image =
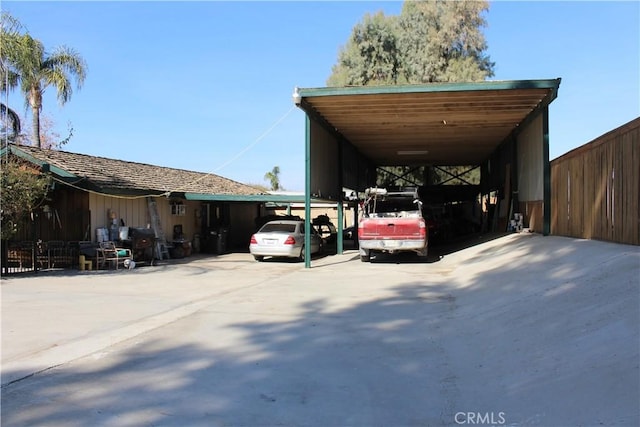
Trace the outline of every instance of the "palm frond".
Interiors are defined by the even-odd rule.
[[[7,124],[11,129],[14,136],[20,135],[21,128],[21,124],[19,116],[17,113],[3,103],[0,103],[0,112],[1,116],[7,118]]]

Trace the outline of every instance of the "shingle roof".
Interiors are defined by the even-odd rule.
[[[134,191],[193,193],[203,194],[248,195],[265,194],[259,189],[213,174],[158,166],[55,150],[41,149],[30,146],[12,146],[40,162],[52,165],[85,180],[73,179],[79,185],[85,183],[92,184],[106,193]]]

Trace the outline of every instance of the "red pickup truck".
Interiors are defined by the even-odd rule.
[[[422,203],[419,199],[417,189],[401,189],[397,191],[389,191],[379,188],[370,188],[365,191],[365,200],[362,215],[358,224],[359,253],[362,262],[369,262],[372,254],[376,252],[385,252],[392,253],[400,251],[414,251],[421,257],[426,259],[428,250],[428,229],[422,213]]]

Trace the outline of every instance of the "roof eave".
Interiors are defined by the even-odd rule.
[[[185,200],[204,201],[237,202],[255,202],[266,203],[270,202],[279,203],[305,203],[305,195],[283,195],[263,194],[243,195],[221,194],[186,193],[184,193]],[[320,199],[312,199],[313,202],[326,202],[326,200]],[[336,203],[336,200],[331,202]]]
[[[487,81],[477,82],[443,83],[436,83],[413,85],[358,86],[342,87],[306,88],[297,88],[298,94],[303,98],[326,96],[355,95],[392,94],[411,93],[426,93],[449,92],[474,91],[503,90],[534,89],[549,89],[556,95],[561,79],[557,78],[555,79],[526,80]]]
[[[49,172],[63,178],[78,178],[80,177],[68,171],[51,164],[45,161],[41,160],[22,150],[17,146],[12,145],[8,146],[9,152],[16,156],[25,160],[41,168],[43,172]],[[3,148],[1,154],[6,153],[7,148]]]

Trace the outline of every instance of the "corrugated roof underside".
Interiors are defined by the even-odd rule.
[[[378,165],[429,164],[451,165],[480,164],[541,104],[548,101],[554,88],[544,87],[519,87],[465,91],[406,92],[356,93],[351,94],[347,88],[343,93],[327,96],[323,94],[314,95],[313,89],[304,98],[305,105],[309,106],[362,153]]]

